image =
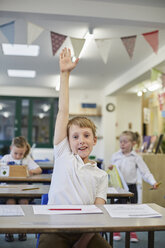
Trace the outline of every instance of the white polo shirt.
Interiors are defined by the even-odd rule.
[[[110,162],[112,165],[116,165],[120,170],[127,184],[136,184],[137,180],[137,168],[138,168],[143,179],[143,180],[152,185],[154,185],[156,182],[153,176],[148,168],[146,164],[143,160],[141,156],[139,155],[134,151],[132,151],[128,154],[127,155],[123,154],[121,150],[119,150],[119,151],[113,154]]]
[[[55,163],[51,183],[49,193],[49,199],[48,204],[55,204],[59,205],[61,204],[65,205],[69,204],[72,205],[81,204],[85,205],[90,204],[94,204],[96,197],[100,197],[106,201],[107,197],[108,181],[108,177],[106,172],[100,169],[94,164],[89,163],[85,164],[79,155],[75,155],[71,152],[67,137],[60,143],[54,147],[55,155]]]
[[[6,163],[10,162],[14,162],[14,164],[19,165],[27,165],[28,170],[32,170],[37,168],[40,166],[29,156],[31,155],[28,155],[24,158],[22,160],[18,160],[12,159],[14,158],[10,155],[12,154],[6,154],[8,155],[4,155],[1,160],[2,161]]]

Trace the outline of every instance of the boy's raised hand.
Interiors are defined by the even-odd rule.
[[[71,52],[70,49],[64,48],[61,53],[60,56],[60,68],[61,72],[67,72],[67,71],[69,72],[73,70],[76,66],[79,60],[78,58],[74,61],[76,62],[72,62],[71,56]]]

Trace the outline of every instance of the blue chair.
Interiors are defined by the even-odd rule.
[[[41,205],[47,205],[48,201],[48,194],[44,194],[43,196],[42,194],[41,201]],[[38,248],[40,235],[41,234],[37,234],[37,239],[36,248]]]

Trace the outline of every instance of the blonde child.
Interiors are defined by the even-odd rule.
[[[76,117],[69,121],[69,75],[71,70],[75,68],[78,62],[78,59],[72,63],[70,49],[64,48],[60,55],[60,82],[59,105],[59,109],[56,121],[54,139],[55,161],[54,169],[50,187],[48,204],[65,205],[86,204],[105,204],[107,192],[108,182],[107,173],[97,167],[96,163],[91,162],[88,158],[97,140],[96,135],[96,128],[93,122],[87,118],[83,117]],[[65,248],[75,247],[102,248],[109,248],[110,246],[105,239],[99,234],[68,233],[70,234],[42,234],[40,237],[39,248],[52,248],[56,247]]]
[[[137,154],[133,149],[133,148],[137,141],[137,133],[133,133],[132,131],[124,131],[120,136],[120,150],[112,155],[109,168],[113,170],[113,165],[116,165],[120,170],[128,186],[130,192],[134,193],[134,197],[130,198],[131,203],[138,203],[137,186],[136,187],[137,180],[137,169],[139,169],[141,175],[144,181],[145,181],[151,185],[155,189],[157,188],[158,184],[149,170],[147,166],[140,155]],[[133,242],[138,242],[138,238],[136,234],[137,233],[131,232],[130,235],[130,241]],[[120,240],[121,238],[120,233],[114,233],[114,240]]]
[[[40,167],[34,161],[30,156],[29,154],[30,152],[30,146],[29,144],[23,136],[21,136],[13,138],[10,148],[10,154],[4,155],[1,160],[2,161],[7,164],[10,165],[27,165],[29,175],[33,175],[42,173],[42,171]],[[17,201],[15,198],[11,198],[6,201],[6,204],[28,204],[30,200],[26,199],[19,199],[17,203]],[[5,236],[5,240],[9,242],[10,242],[14,241],[14,237],[13,234],[6,234]],[[18,240],[19,239],[20,241],[24,241],[27,239],[26,234],[19,234]]]

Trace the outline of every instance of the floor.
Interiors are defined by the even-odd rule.
[[[15,233],[15,241],[10,243],[5,241],[4,239],[4,235],[2,233],[0,236],[0,248],[26,248],[24,247],[31,248],[35,248],[36,246],[36,238],[34,234],[28,234],[28,238],[27,241],[18,241],[18,237]],[[131,243],[131,248],[148,248],[147,239],[147,233],[145,232],[140,232],[139,234],[138,232],[139,242],[137,243]],[[161,231],[159,232],[155,232],[155,248],[165,248],[165,231]],[[121,233],[122,237],[122,240],[120,241],[114,241],[114,248],[124,248],[124,233]]]

